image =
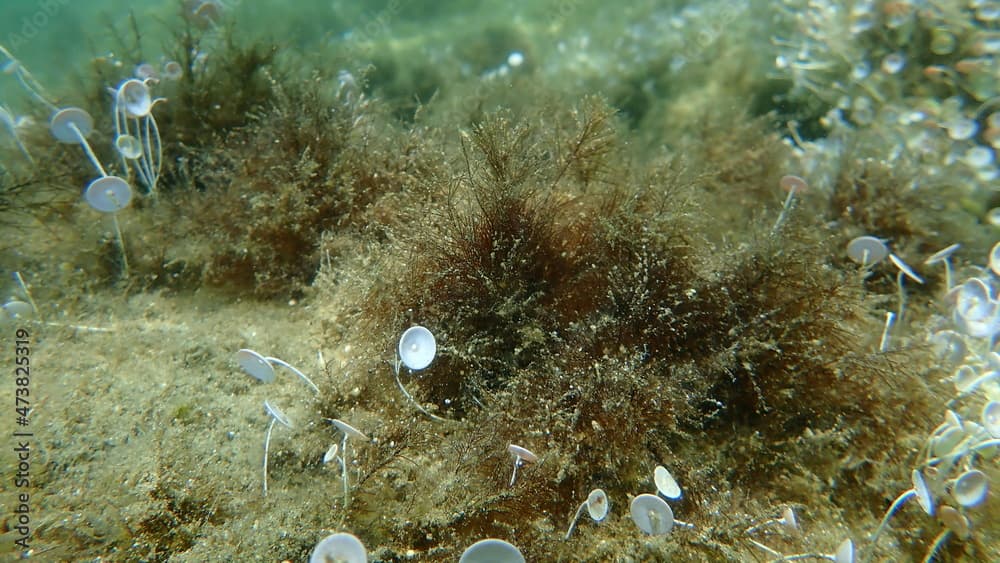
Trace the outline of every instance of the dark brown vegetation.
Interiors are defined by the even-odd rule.
[[[391,144],[392,137],[376,136],[375,115],[370,115],[367,101],[356,90],[344,89],[337,98],[321,96],[318,86],[307,84],[303,88],[275,93],[276,103],[256,114],[247,126],[232,132],[216,146],[201,150],[190,172],[194,183],[173,202],[189,216],[191,232],[206,242],[204,280],[213,286],[249,290],[263,296],[294,293],[310,282],[320,266],[320,238],[326,233],[351,233],[370,227],[366,214],[379,197],[407,188],[417,171],[417,163],[410,159],[417,147]]]
[[[724,208],[729,190],[762,195],[756,206],[771,206],[775,163],[759,162],[764,154],[776,159],[778,150],[759,150],[768,137],[727,155],[725,166],[691,172],[673,163],[634,188],[635,175],[622,168],[613,115],[596,100],[585,100],[578,110],[544,122],[565,137],[555,142],[529,117],[519,119],[501,111],[476,125],[463,141],[463,170],[432,219],[401,236],[406,268],[374,285],[363,308],[376,342],[391,342],[410,323],[424,324],[439,337],[440,352],[432,366],[410,380],[418,400],[468,425],[441,444],[456,442],[449,482],[464,483],[446,496],[452,517],[429,516],[406,536],[421,549],[448,547],[452,556],[473,537],[520,535],[520,543],[537,556],[559,552],[548,526],[561,527],[571,504],[599,485],[619,500],[634,494],[656,463],[685,458],[692,464],[679,469],[690,491],[680,510],[710,509],[711,501],[701,493],[717,487],[753,490],[763,498],[782,494],[788,473],[803,473],[823,482],[837,474],[835,459],[848,455],[874,465],[904,453],[895,436],[921,424],[897,406],[901,387],[912,404],[930,405],[912,366],[923,351],[900,352],[896,359],[874,353],[881,320],[868,315],[863,280],[850,268],[841,270],[830,259],[841,252],[841,242],[822,222],[822,215],[797,209],[778,230],[766,219],[739,239],[711,245],[701,233],[713,223],[703,210]],[[507,490],[511,457],[505,452],[508,443],[522,444],[545,456],[543,465],[526,468],[523,482]],[[850,435],[817,457],[809,444],[815,435]],[[693,462],[712,450],[711,468]],[[429,528],[434,541],[422,539]]]

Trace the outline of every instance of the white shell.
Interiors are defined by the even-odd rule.
[[[432,333],[426,328],[422,326],[413,326],[406,330],[399,339],[398,350],[400,359],[405,366],[412,370],[420,370],[426,368],[433,360],[436,354],[436,340]]]

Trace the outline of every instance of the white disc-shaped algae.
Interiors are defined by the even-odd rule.
[[[670,472],[664,466],[660,465],[655,468],[654,473],[654,482],[660,494],[667,498],[672,500],[679,499],[682,494],[680,487]]]
[[[851,260],[865,267],[872,265],[881,261],[887,257],[889,253],[888,248],[883,240],[873,236],[866,235],[853,238],[848,244],[846,248],[846,253]]]
[[[173,81],[178,80],[183,76],[183,68],[177,61],[171,60],[163,64],[163,73],[162,75],[164,79]]]
[[[946,505],[941,507],[939,515],[941,522],[959,538],[964,541],[970,537],[971,531],[971,525],[967,517],[955,508]]]
[[[990,270],[996,275],[1000,276],[1000,241],[992,247],[988,257],[988,265]]]
[[[325,419],[330,422],[346,435],[350,437],[367,441],[368,437],[362,432],[344,421],[337,419],[329,418]]]
[[[960,427],[951,426],[943,430],[930,440],[930,448],[931,452],[934,457],[944,457],[956,450],[956,449],[966,437],[964,430]]]
[[[281,409],[274,405],[268,400],[264,400],[264,406],[266,413],[279,423],[291,429],[293,425],[291,421],[284,413]]]
[[[30,318],[34,313],[34,308],[29,303],[15,299],[12,299],[1,305],[4,310],[11,318],[22,319]]]
[[[150,114],[152,108],[153,102],[148,86],[142,80],[134,79],[130,79],[123,82],[118,89],[116,102],[122,106],[127,116],[131,118],[135,118],[144,117]]]
[[[249,349],[239,349],[236,355],[236,359],[241,368],[247,373],[253,377],[265,383],[270,383],[274,381],[276,377],[276,373],[273,367],[261,354]]]
[[[136,65],[133,73],[135,77],[140,80],[153,79],[158,79],[158,73],[155,67],[149,63],[140,63]]]
[[[916,498],[919,504],[926,514],[933,516],[935,512],[935,504],[933,496],[920,470],[914,469],[911,473],[911,479]]]
[[[406,330],[399,339],[398,350],[400,359],[405,366],[412,370],[420,370],[426,368],[433,360],[436,354],[436,341],[434,335],[426,328],[422,326],[413,326]]]
[[[779,187],[786,192],[796,191],[797,192],[809,190],[809,185],[805,179],[795,175],[785,175],[779,179]]]
[[[789,533],[794,533],[798,531],[799,527],[794,510],[790,507],[785,507],[782,512],[782,516],[777,522],[784,527]]]
[[[132,198],[133,191],[125,179],[115,176],[104,176],[95,180],[88,185],[84,195],[87,202],[96,210],[105,213],[114,213],[128,206]]]
[[[503,540],[490,538],[481,540],[475,543],[465,550],[459,559],[459,563],[525,563],[525,558],[515,546]]]
[[[981,421],[983,426],[990,435],[994,438],[1000,438],[1000,401],[992,400],[984,405],[981,415]]]
[[[970,390],[970,388],[975,381],[979,378],[979,372],[977,372],[975,368],[967,364],[962,364],[955,370],[955,374],[951,377],[951,381],[955,384],[955,389],[960,393],[964,393]],[[952,426],[961,426],[961,424],[955,424]]]
[[[833,559],[835,563],[855,563],[855,550],[853,542],[851,539],[845,539],[838,547]]]
[[[86,137],[93,131],[93,120],[89,113],[82,109],[73,107],[69,107],[60,110],[54,114],[50,121],[49,127],[52,135],[59,141],[65,143],[78,144],[82,142],[79,136]]]
[[[327,451],[324,455],[322,461],[325,464],[330,462],[337,458],[339,451],[339,444],[335,443],[329,447]]]
[[[890,262],[900,270],[900,272],[917,283],[923,284],[924,280],[905,262],[897,255],[890,253],[889,256]]]
[[[955,306],[953,316],[957,327],[963,332],[975,338],[993,338],[1000,329],[1000,307],[994,298],[993,290],[987,282],[979,278],[970,278],[954,290]]]
[[[608,499],[606,493],[601,489],[595,489],[588,495],[587,504],[587,509],[590,516],[595,522],[600,522],[607,516],[609,509]]]
[[[324,538],[316,545],[310,556],[309,563],[330,563],[334,562],[345,563],[367,563],[368,559],[366,549],[360,540],[354,535],[347,533],[335,533]]]
[[[952,330],[942,330],[934,333],[929,339],[929,341],[937,358],[948,364],[956,364],[962,361],[966,357],[968,349],[963,336]]]
[[[132,160],[139,159],[142,155],[142,144],[134,135],[123,134],[115,138],[115,145],[116,149],[124,158]]]
[[[955,307],[956,313],[966,321],[984,321],[995,313],[995,302],[993,301],[990,288],[984,281],[978,278],[971,278],[962,284],[957,290]]]
[[[633,522],[645,533],[651,535],[666,535],[672,530],[674,523],[674,518],[672,510],[666,502],[658,496],[650,494],[641,494],[634,498],[630,507],[630,512]]]
[[[925,265],[931,265],[947,261],[961,246],[960,244],[953,244],[929,256],[924,262]]]
[[[538,458],[536,454],[521,446],[513,444],[509,444],[508,449],[509,453],[521,460],[532,463],[536,462]]]
[[[986,500],[989,489],[989,479],[982,471],[976,470],[969,470],[958,477],[955,482],[952,491],[952,495],[959,504],[966,508],[972,508],[977,506]]]

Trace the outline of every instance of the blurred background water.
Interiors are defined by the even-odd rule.
[[[114,55],[120,39],[130,33],[132,17],[140,23],[144,48],[169,45],[171,24],[184,7],[184,2],[177,0],[88,0],[84,3],[65,0],[4,0],[0,5],[0,44],[5,46],[44,83],[58,89],[95,58]],[[444,25],[456,20],[477,17],[488,19],[529,18],[550,10],[546,2],[515,2],[491,3],[487,6],[468,1],[436,2],[428,0],[320,1],[313,0],[290,2],[279,0],[223,0],[226,16],[237,22],[241,33],[251,36],[262,34],[287,47],[306,50],[326,48],[349,39],[364,26],[377,22],[379,33],[408,32],[419,28],[430,34],[435,31],[427,23],[435,20]]]

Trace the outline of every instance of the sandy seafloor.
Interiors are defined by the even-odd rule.
[[[0,198],[0,286],[6,299],[35,303],[38,309],[2,325],[0,560],[53,561],[306,561],[314,543],[331,532],[352,532],[367,544],[371,561],[456,561],[464,546],[489,535],[513,542],[533,561],[768,561],[799,554],[829,555],[851,538],[862,561],[884,508],[911,485],[910,472],[926,458],[925,444],[950,407],[965,420],[981,423],[980,412],[998,393],[989,385],[956,400],[952,372],[962,363],[989,374],[989,344],[970,337],[968,357],[942,359],[927,350],[931,333],[955,329],[941,271],[922,263],[932,250],[961,242],[954,264],[958,280],[992,276],[980,270],[999,231],[987,220],[998,182],[983,171],[946,200],[913,210],[918,226],[891,242],[930,284],[910,293],[908,318],[893,332],[892,383],[872,378],[878,421],[848,414],[826,428],[799,427],[787,436],[730,421],[733,440],[720,453],[691,426],[672,434],[622,422],[613,429],[636,432],[634,442],[663,440],[662,450],[648,445],[598,468],[572,464],[592,442],[554,444],[546,426],[516,429],[516,417],[464,411],[462,421],[439,424],[415,412],[399,394],[389,367],[399,329],[426,321],[406,312],[367,319],[381,280],[407,280],[405,242],[424,202],[450,194],[448,186],[368,201],[359,221],[384,221],[386,232],[358,227],[302,257],[304,270],[322,274],[269,278],[267,291],[197,274],[222,239],[202,235],[224,224],[204,225],[180,203],[183,187],[162,187],[171,219],[158,218],[150,203],[120,214],[123,233],[134,255],[131,280],[122,279],[112,223],[73,195],[93,172],[74,145],[46,149],[45,111],[27,96],[12,72],[0,76],[0,101],[15,114],[38,116],[22,133],[37,162],[29,168],[10,136],[0,137],[0,159],[11,196]],[[412,114],[414,98],[433,108],[463,106],[458,97],[481,95],[489,109],[506,105],[547,125],[543,91],[571,104],[597,93],[619,114],[617,156],[655,168],[659,152],[677,154],[708,115],[732,115],[792,89],[764,78],[789,70],[774,62],[788,49],[777,37],[803,38],[795,13],[826,8],[833,42],[852,41],[832,29],[865,2],[599,2],[293,2],[248,0],[222,3],[217,29],[247,43],[273,41],[282,53],[268,68],[308,77],[311,68],[335,90],[340,65],[382,85],[365,92],[373,108],[382,101]],[[94,68],[121,59],[111,29],[128,36],[132,17],[144,31],[144,52],[158,62],[193,2],[61,1],[1,0],[0,41],[61,104],[90,102]],[[815,114],[805,142],[776,120],[765,125],[781,155],[774,169],[746,171],[751,182],[797,172],[814,184],[812,195],[789,212],[812,213],[833,189],[846,159],[881,160],[888,175],[897,167],[945,178],[965,157],[946,158],[947,142],[934,146],[942,158],[883,161],[899,141],[854,107],[848,125],[836,128],[837,145],[855,151],[836,159]],[[708,206],[720,217],[702,247],[737,247],[779,215],[785,193],[740,192],[743,171],[727,169],[726,193]],[[652,467],[668,465],[686,492],[674,515],[693,525],[662,537],[644,536],[628,517],[631,495],[653,492]],[[943,537],[939,561],[1000,561],[1000,501],[992,490],[980,506],[960,510],[972,527],[967,537]],[[909,501],[881,538],[875,561],[918,561],[948,527]],[[877,351],[885,312],[896,310],[895,272],[885,263],[863,287],[870,291],[848,331],[865,355]],[[414,148],[439,173],[460,177],[471,123],[449,121],[449,108],[413,137],[443,146]],[[340,440],[322,417],[352,420],[374,441],[353,445],[352,480],[368,474],[365,486],[345,511],[339,467],[321,462],[327,447]],[[242,347],[280,358],[311,375],[322,391],[318,400],[287,370],[268,386],[242,373],[233,356]],[[960,38],[970,50],[975,33],[1000,34],[996,20],[976,19],[972,2],[914,2],[870,2],[881,26],[892,10],[947,9],[968,21]],[[866,425],[892,425],[896,415],[907,426],[876,463],[853,457],[852,442]],[[582,520],[570,542],[561,540],[572,513],[601,478],[610,484],[611,514],[600,524]],[[533,478],[552,485],[537,490],[507,487],[511,459],[502,448],[519,435],[546,460],[518,477],[527,488]],[[261,494],[265,398],[280,405],[296,426],[272,434],[268,497]],[[820,249],[838,248],[873,223],[830,220]],[[14,363],[30,357],[28,424],[18,424]],[[868,87],[917,107],[939,94],[886,81]],[[728,165],[725,144],[690,157],[689,167],[708,176]],[[479,416],[504,428],[494,431],[501,449],[478,466],[467,458],[493,442],[490,434],[470,429]],[[958,461],[994,482],[1000,475],[994,449]],[[925,48],[927,29],[904,41],[891,29],[878,37],[910,54]],[[441,328],[443,357],[471,359],[473,345],[447,338],[453,329]],[[795,509],[800,527],[790,531],[775,523],[749,535],[747,528],[781,516],[784,507]],[[164,258],[186,263],[189,270],[149,267],[158,240],[171,241]],[[627,372],[643,363],[608,346],[602,363]],[[984,130],[993,98],[964,105]],[[934,483],[938,506],[953,506],[953,480]],[[378,456],[401,435],[414,442],[393,461]],[[839,251],[816,259],[841,273],[853,271]],[[428,176],[401,167],[392,181],[424,185]],[[568,200],[601,189],[573,184],[554,192]],[[9,188],[23,178],[59,202]],[[821,94],[836,79],[817,71],[810,86]],[[951,65],[948,55],[936,54],[912,64]],[[787,462],[758,458],[768,452],[795,452]],[[566,439],[602,428],[596,417]],[[544,508],[532,509],[533,494],[545,495]],[[696,276],[711,281],[707,258]],[[395,134],[413,124],[412,115],[401,119]],[[26,440],[30,454],[18,460],[18,445]],[[827,61],[856,51],[837,47]],[[564,507],[551,499],[569,489]],[[814,93],[796,90],[798,105]],[[441,74],[422,79],[437,64]],[[718,427],[704,434],[720,441]],[[871,56],[877,68],[885,50]],[[29,355],[16,350],[26,339]]]

